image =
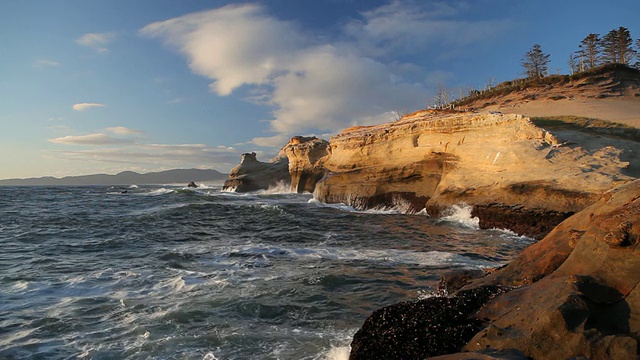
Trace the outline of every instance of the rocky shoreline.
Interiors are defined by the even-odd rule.
[[[507,229],[539,240],[562,221],[593,203],[607,190],[631,181],[640,176],[640,144],[636,141],[594,135],[575,130],[550,131],[535,125],[527,118],[520,115],[495,113],[456,113],[420,111],[395,122],[372,126],[350,128],[331,138],[329,142],[313,137],[293,137],[270,162],[258,162],[254,153],[244,154],[242,162],[231,171],[224,189],[242,192],[266,189],[279,183],[287,183],[295,192],[312,192],[315,198],[326,203],[343,203],[359,209],[382,207],[395,207],[410,212],[427,211],[430,216],[437,216],[449,207],[463,203],[473,207],[473,216],[479,217],[481,227]]]
[[[294,137],[271,162],[259,162],[254,153],[243,154],[242,162],[231,171],[225,190],[254,191],[286,182],[294,192],[312,192],[317,200],[329,203],[343,203],[358,208],[394,207],[410,213],[426,209],[429,215],[437,217],[450,206],[465,203],[473,208],[472,216],[479,217],[481,228],[503,228],[541,240],[528,248],[507,266],[485,273],[481,271],[450,274],[441,280],[440,296],[388,306],[373,313],[354,337],[350,359],[578,359],[638,359],[640,337],[640,250],[638,246],[640,230],[640,174],[640,142],[634,137],[607,136],[578,128],[549,130],[535,125],[526,116],[497,113],[451,113],[420,111],[393,123],[347,129],[327,141],[312,137]]]

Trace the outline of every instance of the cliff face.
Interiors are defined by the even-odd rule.
[[[313,137],[309,137],[295,136],[291,140],[282,150],[286,155],[289,161],[289,170],[291,186],[291,190],[299,193],[308,192],[313,192],[317,183],[325,172],[323,163],[330,153],[329,143],[327,141]]]
[[[348,129],[331,139],[331,156],[323,162],[328,174],[316,185],[314,196],[321,201],[331,203],[340,202],[359,207],[369,207],[382,204],[389,205],[401,198],[411,203],[416,211],[426,207],[431,215],[435,215],[445,207],[463,202],[473,206],[484,227],[500,226],[514,228],[501,220],[511,221],[514,226],[530,218],[532,214],[549,218],[550,224],[534,230],[532,235],[544,234],[566,217],[592,203],[605,191],[619,184],[632,180],[637,169],[629,169],[629,161],[622,161],[622,151],[614,147],[598,146],[585,147],[566,141],[578,139],[579,135],[563,133],[561,138],[533,124],[524,116],[495,113],[469,114],[446,114],[422,111],[394,123]],[[524,228],[530,228],[536,224],[524,224]],[[499,219],[498,223],[492,224],[490,219]]]
[[[450,113],[423,111],[405,117],[399,121],[375,126],[350,128],[333,137],[330,143],[314,137],[294,137],[269,164],[257,161],[254,154],[244,154],[242,163],[232,170],[225,187],[243,191],[265,189],[279,181],[290,183],[293,191],[314,193],[316,199],[329,203],[344,203],[361,209],[380,206],[409,205],[415,212],[426,208],[430,215],[437,216],[444,208],[464,202],[473,207],[473,216],[480,217],[480,226],[484,228],[507,228],[521,234],[541,238],[564,219],[596,201],[603,192],[640,177],[640,142],[636,138],[585,132],[578,129],[554,128],[551,132],[535,125],[527,118],[520,115],[495,113]]]

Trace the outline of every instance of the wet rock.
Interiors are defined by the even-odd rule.
[[[188,183],[187,187],[190,188],[196,188],[198,187],[196,183],[192,181]]]
[[[427,357],[458,352],[466,342],[478,332],[484,321],[468,317],[475,313],[484,304],[496,295],[505,292],[504,288],[493,286],[488,286],[460,292],[452,297],[435,297],[413,302],[405,302],[389,306],[376,311],[367,319],[360,330],[355,334],[351,347],[350,360],[365,359],[401,359],[405,360],[416,359],[423,359]]]

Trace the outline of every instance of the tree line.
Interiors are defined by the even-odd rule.
[[[570,54],[568,64],[572,75],[579,72],[585,71],[599,66],[613,63],[622,64],[640,69],[640,57],[638,57],[640,50],[640,39],[636,40],[636,46],[638,50],[634,49],[634,43],[629,30],[623,26],[610,31],[602,37],[598,34],[594,33],[590,33],[580,42],[578,50]],[[548,75],[548,64],[550,60],[550,55],[543,52],[539,44],[534,44],[532,48],[526,52],[521,62],[522,65],[528,78],[536,78],[543,77]],[[638,60],[632,65],[633,59]]]

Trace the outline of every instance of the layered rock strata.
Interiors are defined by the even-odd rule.
[[[409,201],[416,210],[426,208],[431,215],[436,215],[444,208],[464,202],[475,207],[473,215],[480,218],[481,226],[487,228],[496,227],[513,229],[519,233],[541,238],[562,220],[595,201],[600,194],[612,187],[634,179],[638,172],[635,167],[630,175],[630,162],[623,159],[623,151],[613,147],[586,147],[571,140],[588,141],[573,133],[565,132],[558,136],[534,125],[524,116],[493,113],[465,114],[446,114],[429,111],[422,111],[406,117],[397,122],[368,127],[350,128],[331,138],[331,155],[324,163],[327,175],[316,185],[314,196],[321,201],[331,203],[344,203],[357,207],[389,206],[400,198]]]
[[[472,280],[481,274],[472,273],[456,274],[442,282],[459,287],[460,282],[472,282],[448,300],[433,300],[429,303],[401,303],[374,312],[354,338],[350,359],[359,359],[378,343],[388,344],[387,348],[376,347],[377,358],[395,358],[396,354],[420,349],[420,354],[403,357],[407,359],[421,359],[446,349],[450,352],[467,351],[436,358],[441,359],[491,358],[487,351],[497,351],[503,358],[566,359],[588,358],[592,360],[617,359],[635,359],[639,358],[640,329],[640,208],[640,179],[607,192],[596,202],[563,222],[541,241],[529,247],[512,263],[481,278]],[[439,326],[421,325],[418,333],[415,323],[443,312],[444,303],[452,314],[465,314],[450,325]],[[458,330],[460,324],[477,327],[475,336],[465,336],[466,345],[460,346],[460,338],[447,339],[444,335]],[[513,289],[493,297],[479,297],[471,294],[481,294],[490,289],[509,289]],[[431,343],[427,339],[438,338],[441,342]],[[468,307],[468,301],[475,303],[476,307]],[[391,314],[386,317],[379,314]]]

